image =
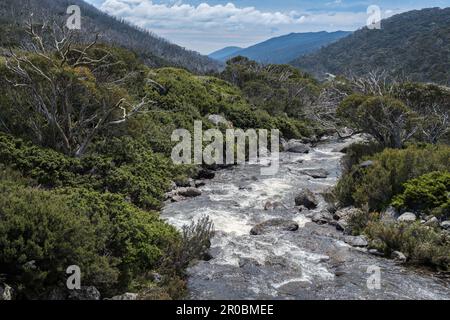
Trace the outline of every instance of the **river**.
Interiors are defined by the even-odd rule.
[[[275,176],[260,176],[260,165],[244,165],[218,171],[215,178],[202,187],[202,196],[184,201],[166,204],[162,217],[177,228],[208,215],[214,223],[216,232],[211,249],[212,260],[199,262],[188,269],[189,278],[188,283],[190,299],[401,299],[450,299],[450,289],[448,283],[430,274],[397,265],[394,261],[368,254],[365,249],[354,248],[344,242],[342,233],[331,226],[312,223],[309,217],[315,212],[325,210],[326,204],[322,198],[317,209],[301,213],[295,208],[294,199],[299,190],[308,188],[317,195],[335,185],[340,174],[340,160],[344,154],[332,151],[349,141],[326,141],[317,146],[308,154],[280,153],[280,169]],[[262,235],[250,235],[250,231],[255,225],[273,218],[293,219],[301,227],[296,231],[276,231]],[[330,173],[326,179],[315,179],[303,174],[301,170],[324,168]],[[269,211],[263,210],[266,201],[279,201],[287,207]],[[367,285],[369,277],[373,276],[373,270],[379,270],[380,288]]]

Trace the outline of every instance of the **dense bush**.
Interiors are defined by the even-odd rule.
[[[138,142],[126,137],[110,139],[106,144],[97,146],[100,155],[94,153],[81,159],[68,157],[50,149],[43,149],[8,135],[0,133],[0,163],[6,164],[28,176],[34,179],[39,183],[47,187],[82,187],[102,192],[107,191],[113,192],[129,198],[134,204],[146,209],[156,209],[160,207],[163,196],[169,185],[172,175],[180,174],[180,168],[175,169],[169,159],[153,153]]]
[[[19,290],[19,295],[25,298],[43,298],[55,288],[64,289],[67,276],[65,271],[69,265],[78,265],[82,272],[82,285],[96,285],[104,295],[121,293],[128,288],[132,280],[147,271],[158,268],[161,259],[171,243],[179,241],[178,234],[173,228],[162,222],[154,212],[145,212],[126,202],[119,196],[108,193],[102,194],[82,189],[45,190],[29,186],[35,183],[26,179],[16,179],[19,175],[13,171],[2,168],[0,174],[0,273],[5,274],[8,282]]]
[[[441,216],[450,216],[450,172],[433,172],[428,174],[423,175],[418,178],[410,180],[403,185],[404,191],[393,199],[393,204],[396,208],[424,212],[422,211],[432,212],[436,215]]]
[[[371,240],[371,246],[377,249],[385,254],[389,257],[393,251],[399,251],[405,254],[410,264],[423,265],[431,267],[439,270],[448,271],[450,268],[450,238],[449,236],[434,229],[417,223],[410,224],[406,223],[394,224],[389,224],[378,221],[370,221],[364,232]]]
[[[356,165],[347,173],[342,176],[335,189],[335,193],[340,204],[344,206],[355,205],[361,207],[368,205],[370,210],[380,210],[389,204],[394,196],[404,191],[404,183],[421,175],[435,171],[448,171],[450,164],[450,147],[445,145],[437,145],[439,146],[428,145],[418,146],[412,145],[405,149],[386,149],[382,152],[362,160],[371,159],[374,165],[364,168]]]

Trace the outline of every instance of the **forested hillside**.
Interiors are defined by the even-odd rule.
[[[388,71],[391,76],[407,78],[413,81],[432,82],[449,85],[450,81],[450,8],[443,9],[433,8],[403,13],[382,21],[382,30],[371,30],[364,28],[345,38],[324,48],[318,52],[295,60],[292,64],[323,79],[326,73],[338,75],[363,75],[371,71],[379,69]]]
[[[155,67],[168,66],[182,67],[194,72],[202,73],[217,70],[219,66],[217,62],[196,52],[190,51],[169,42],[147,31],[142,30],[108,15],[81,0],[2,0],[0,4],[0,28],[2,35],[0,39],[0,46],[18,46],[25,38],[22,28],[25,22],[29,20],[32,12],[34,23],[41,23],[45,20],[48,25],[53,19],[63,26],[68,16],[66,12],[69,5],[77,5],[81,8],[82,22],[81,37],[89,37],[99,32],[99,41],[105,43],[133,50],[142,58],[147,65]]]

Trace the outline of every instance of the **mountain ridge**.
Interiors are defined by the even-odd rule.
[[[351,32],[345,31],[339,31],[331,32],[321,31],[319,32],[295,33],[294,32],[284,35],[268,39],[264,41],[238,51],[235,51],[228,55],[219,54],[219,61],[223,62],[240,55],[261,63],[269,63],[284,64],[289,62],[302,55],[313,52],[318,49],[351,34]],[[212,58],[222,51],[231,47],[227,47],[208,55]]]
[[[384,69],[392,76],[403,76],[413,81],[426,82],[433,82],[450,86],[450,8],[430,8],[410,11],[396,15],[382,21],[382,30],[370,30],[366,27],[360,29],[351,35],[336,42],[314,53],[293,60],[291,64],[321,79],[325,78],[326,73],[348,76],[353,75],[361,75],[377,69]]]

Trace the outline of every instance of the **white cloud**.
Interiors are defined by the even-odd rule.
[[[107,0],[101,5],[101,9],[110,14],[122,17],[131,21],[143,27],[170,28],[178,27],[201,28],[208,29],[214,27],[223,27],[233,29],[247,25],[276,26],[280,25],[299,24],[304,22],[305,16],[299,15],[296,11],[286,12],[263,12],[253,7],[248,7],[238,8],[232,2],[225,5],[210,5],[206,3],[202,3],[196,6],[179,2],[172,4],[156,4],[149,0]]]

